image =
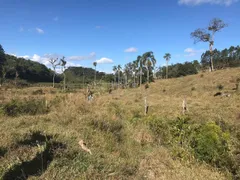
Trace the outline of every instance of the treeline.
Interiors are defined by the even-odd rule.
[[[53,73],[51,69],[48,68],[44,65],[40,63],[29,60],[27,60],[23,58],[18,58],[14,56],[6,54],[5,56],[6,60],[2,69],[3,69],[3,78],[6,79],[15,79],[17,78],[25,80],[29,82],[35,83],[36,82],[51,82],[52,80]],[[57,81],[55,82],[60,82],[61,80],[61,76],[56,76],[55,80]]]
[[[91,68],[77,67],[69,67],[69,68],[65,70],[66,77],[66,81],[69,83],[84,83],[88,84],[94,82],[95,70]],[[107,74],[103,72],[96,71],[96,80],[99,81],[103,81],[110,82],[114,80],[114,79],[112,74]]]
[[[174,78],[184,76],[196,74],[200,71],[201,67],[200,63],[196,60],[195,60],[191,62],[179,63],[168,66],[168,78]],[[156,74],[157,78],[161,78],[162,79],[166,78],[166,71],[167,67],[165,66],[161,67],[159,67],[156,72]]]
[[[235,46],[237,47],[231,46],[230,48],[226,48],[221,51],[220,51],[216,49],[212,52],[213,58],[214,69],[223,69],[229,67],[239,67],[240,65],[240,46]],[[207,51],[201,55],[201,61],[202,69],[208,69],[210,64],[211,55],[210,51]]]

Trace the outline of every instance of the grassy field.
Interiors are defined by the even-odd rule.
[[[129,179],[236,179],[240,178],[239,164],[240,160],[239,150],[240,146],[240,92],[234,90],[237,78],[240,78],[240,69],[236,68],[166,80],[158,80],[150,85],[149,89],[145,90],[144,86],[134,89],[121,89],[115,90],[110,94],[104,89],[94,89],[94,100],[88,103],[85,90],[79,90],[64,93],[52,88],[39,88],[10,89],[2,87],[0,91],[0,179],[38,179]],[[83,140],[91,151],[92,155],[82,150],[79,144],[79,140]],[[149,113],[144,116],[144,97],[148,97]],[[186,98],[188,110],[187,115],[182,115],[182,102]],[[228,93],[231,97],[214,96],[217,92]],[[212,144],[210,151],[214,155],[206,153],[202,147],[210,147]],[[204,139],[206,134],[208,134],[211,139]],[[207,155],[211,159],[206,159]],[[217,145],[218,149],[214,149]]]

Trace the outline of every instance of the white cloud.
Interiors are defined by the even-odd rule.
[[[58,21],[59,19],[57,16],[53,18],[54,21]]]
[[[138,50],[138,49],[134,47],[130,47],[130,48],[124,50],[124,52],[133,53],[133,52],[137,52]]]
[[[104,57],[100,59],[96,61],[98,64],[112,64],[113,62],[113,60],[108,58],[107,58]]]
[[[178,2],[179,4],[190,5],[194,6],[204,4],[213,4],[222,5],[229,6],[234,3],[238,2],[240,0],[178,0]]]
[[[96,58],[96,53],[94,52],[90,53],[89,55],[85,56],[72,56],[68,57],[68,60],[95,60]]]
[[[28,59],[26,60],[30,59],[30,56],[26,55],[22,56],[18,56],[21,58]]]
[[[191,57],[196,55],[205,51],[204,49],[196,50],[192,48],[187,48],[183,51],[188,54],[183,55],[186,57]]]
[[[42,29],[38,28],[36,28],[36,31],[40,34],[44,34],[44,31]]]

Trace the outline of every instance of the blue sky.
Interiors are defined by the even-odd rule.
[[[229,26],[216,35],[215,44],[216,48],[221,49],[233,45],[235,46],[240,44],[240,38],[239,34],[240,30],[240,1],[236,0],[60,0],[0,0],[0,41],[6,53],[31,59],[48,65],[48,58],[60,56],[64,55],[69,65],[92,67],[93,61],[98,61],[98,70],[108,72],[112,72],[112,66],[120,64],[123,65],[131,61],[135,60],[137,56],[142,54],[147,51],[153,51],[157,60],[157,65],[164,65],[165,62],[163,58],[164,54],[168,52],[172,54],[171,63],[190,61],[200,58],[201,53],[208,48],[208,43],[200,43],[195,45],[190,37],[191,32],[200,27],[206,27],[211,19],[215,17],[223,19]]]

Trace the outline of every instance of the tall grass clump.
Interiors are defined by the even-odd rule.
[[[46,106],[45,99],[38,99],[20,100],[14,99],[16,100],[11,100],[11,101],[7,103],[2,106],[1,110],[4,115],[15,117],[15,116],[24,115],[30,115],[45,114],[49,112],[49,108]]]

